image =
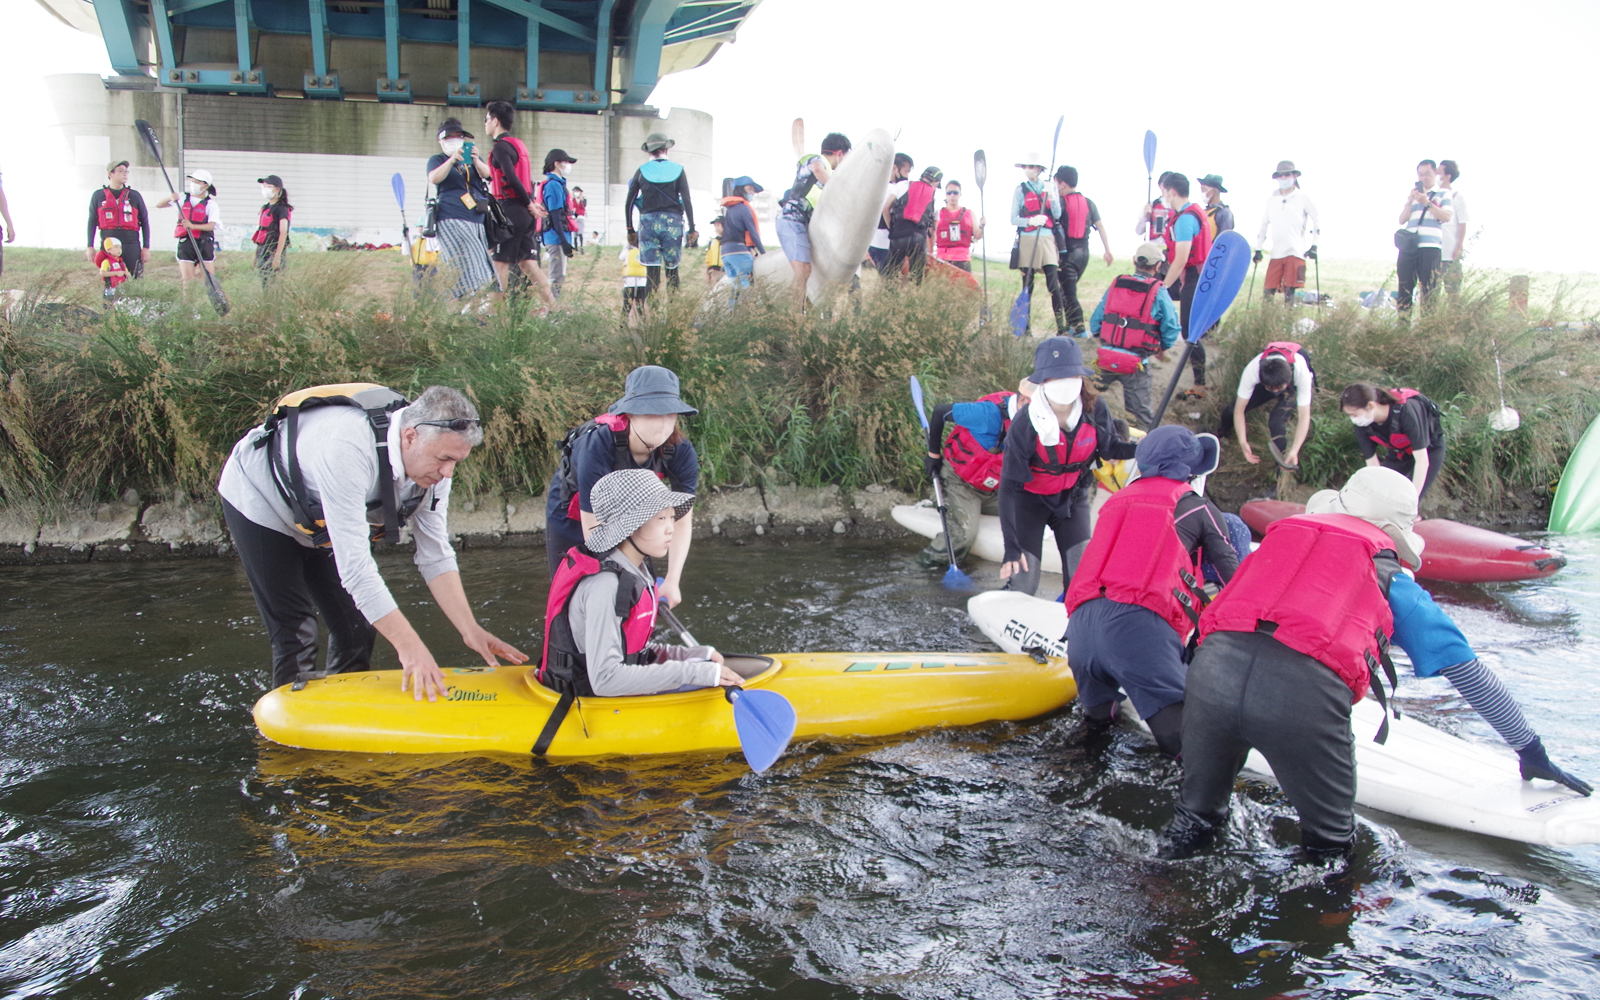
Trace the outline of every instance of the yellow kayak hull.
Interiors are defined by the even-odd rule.
[[[772,690],[788,698],[799,716],[795,739],[876,737],[923,729],[1032,718],[1059,709],[1076,697],[1076,686],[1065,659],[1053,658],[1044,664],[1008,653],[784,653],[769,657],[771,665],[749,677],[746,687]],[[445,671],[452,692],[447,700],[420,703],[400,689],[399,670],[350,673],[310,681],[299,692],[286,685],[263,695],[253,710],[259,732],[274,742],[305,749],[389,753],[503,752],[528,754],[555,706],[558,696],[535,681],[529,666],[453,668]],[[646,696],[577,699],[550,746],[549,757],[590,757],[730,751],[740,748],[731,709],[720,688]]]

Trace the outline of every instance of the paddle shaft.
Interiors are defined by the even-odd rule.
[[[1174,394],[1179,380],[1187,365],[1194,343],[1185,339],[1183,350],[1168,386],[1147,430],[1153,430],[1160,425],[1165,412]]]
[[[701,645],[686,628],[671,609],[667,606],[665,602],[661,602],[658,607],[660,614],[671,628],[680,636],[686,646],[697,646]]]
[[[227,310],[226,300],[223,296],[219,280],[211,270],[207,268],[196,238],[192,230],[185,226],[185,236],[189,243],[194,254],[197,268],[204,274],[208,289],[214,301],[221,298],[223,313]],[[148,150],[157,161],[174,204],[178,202],[178,195],[171,181],[152,130],[147,122],[136,122],[136,129],[140,134]]]
[[[1252,261],[1251,274],[1247,291],[1247,307],[1249,306],[1253,292],[1253,287],[1255,279],[1258,262]]]
[[[950,532],[947,507],[942,488],[940,476],[936,474],[933,478],[933,490],[935,495],[936,507],[939,512],[948,556],[952,568],[957,567],[957,561]]]
[[[983,306],[981,314],[981,325],[987,327],[989,320],[989,302],[987,294],[987,229],[985,225],[981,245],[981,262],[983,289]],[[987,172],[986,157],[981,149],[975,156],[975,177],[980,195],[980,217],[986,219],[986,212],[984,192]]]

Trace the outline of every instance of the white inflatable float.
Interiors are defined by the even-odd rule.
[[[1371,740],[1382,720],[1382,709],[1369,697],[1353,707],[1358,784],[1357,804],[1418,821],[1533,844],[1564,846],[1600,843],[1600,797],[1585,798],[1551,782],[1522,782],[1516,759],[1508,750],[1469,743],[1408,716],[1392,721],[1387,743],[1380,745]],[[1068,616],[1062,603],[997,590],[972,597],[966,610],[985,636],[1011,654],[1039,645],[1050,656],[1068,655],[1063,637]],[[1252,750],[1245,768],[1270,777],[1271,769],[1263,757]]]
[[[891,510],[891,516],[901,526],[914,533],[932,539],[942,531],[941,516],[930,500],[924,500],[914,505],[896,505]],[[991,515],[981,515],[978,532],[970,551],[972,556],[986,561],[998,563],[1003,561],[1004,545],[999,517]],[[1062,574],[1061,560],[1052,529],[1046,528],[1043,542],[1042,573]],[[1097,487],[1092,498],[1090,512],[1090,527],[1091,533],[1100,508],[1111,494]]]

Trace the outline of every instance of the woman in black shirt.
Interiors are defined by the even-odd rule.
[[[1341,396],[1341,407],[1352,422],[1357,442],[1369,466],[1382,465],[1410,478],[1418,492],[1419,502],[1428,492],[1443,466],[1446,453],[1440,409],[1433,401],[1415,389],[1400,388],[1387,390],[1365,383],[1355,383],[1346,387]]]
[[[490,169],[480,154],[473,135],[465,130],[456,118],[448,118],[441,124],[437,136],[442,152],[431,157],[427,165],[429,182],[435,185],[437,202],[437,237],[444,262],[456,270],[458,277],[449,297],[458,299],[474,293],[495,281],[486,239],[484,221],[485,206],[489,197],[485,184]]]

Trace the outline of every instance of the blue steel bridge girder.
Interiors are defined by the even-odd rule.
[[[136,41],[137,16],[128,0],[101,0],[93,5],[112,67],[121,75],[140,75],[145,72],[140,63]]]

